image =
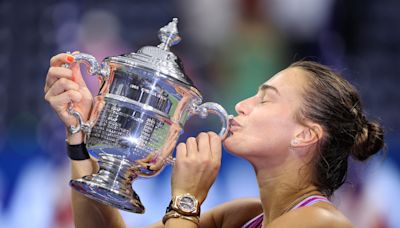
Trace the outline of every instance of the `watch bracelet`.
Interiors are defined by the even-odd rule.
[[[187,220],[192,222],[196,224],[196,226],[199,226],[200,221],[199,216],[193,216],[183,215],[174,210],[171,210],[164,215],[162,219],[164,226],[168,219],[173,218],[179,218]]]

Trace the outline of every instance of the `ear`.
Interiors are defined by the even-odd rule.
[[[323,128],[318,124],[314,123],[310,121],[306,121],[305,124],[300,127],[299,128],[296,132],[291,142],[291,146],[295,148],[296,147],[307,147],[316,144],[323,136]]]

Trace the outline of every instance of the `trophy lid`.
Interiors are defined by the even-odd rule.
[[[178,18],[173,18],[173,20],[167,25],[161,28],[159,32],[158,36],[161,42],[157,47],[153,46],[147,46],[143,47],[137,51],[137,53],[134,52],[114,57],[109,57],[110,61],[119,62],[128,65],[136,67],[141,67],[157,72],[159,72],[166,76],[173,81],[178,81],[188,86],[194,87],[193,83],[189,77],[185,73],[181,61],[175,54],[170,51],[170,47],[180,42],[181,38],[178,33],[177,25],[178,21]]]

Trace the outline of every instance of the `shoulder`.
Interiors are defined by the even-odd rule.
[[[202,227],[239,227],[262,212],[262,206],[260,200],[256,198],[242,198],[227,202],[216,207],[208,211],[202,215],[200,220]]]
[[[316,205],[300,208],[292,211],[280,217],[271,223],[271,228],[278,227],[316,227],[346,228],[350,228],[354,227],[350,221],[338,210],[333,206],[326,203],[317,203]]]

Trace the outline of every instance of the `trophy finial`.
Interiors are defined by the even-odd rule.
[[[162,43],[158,45],[158,47],[164,50],[169,50],[170,47],[180,42],[181,38],[178,33],[177,25],[178,21],[178,18],[172,18],[174,19],[165,26],[161,28],[158,35],[161,42]]]

